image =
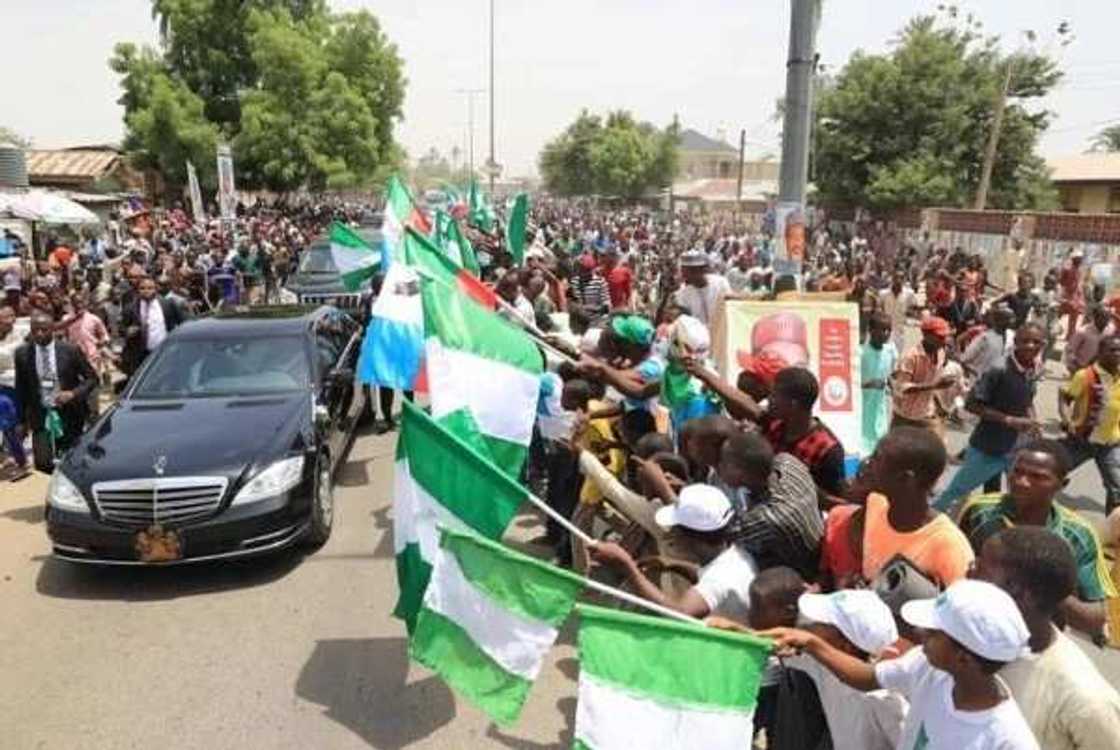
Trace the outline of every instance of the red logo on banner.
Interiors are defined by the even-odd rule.
[[[819,349],[820,411],[825,412],[852,411],[851,357],[850,340],[851,333],[849,321],[845,319],[821,319],[819,325]]]

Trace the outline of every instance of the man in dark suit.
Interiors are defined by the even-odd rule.
[[[159,346],[169,333],[185,321],[185,312],[172,301],[159,296],[156,281],[148,276],[139,281],[136,297],[122,311],[121,324],[125,334],[125,341],[121,361],[123,371],[130,377],[136,372],[149,354]]]
[[[30,341],[17,349],[14,356],[15,374],[15,389],[22,407],[24,420],[33,436],[33,452],[36,469],[46,472],[53,470],[54,455],[68,449],[82,433],[88,414],[88,400],[98,382],[97,375],[79,349],[71,344],[54,340],[55,321],[46,313],[36,312],[31,317]],[[52,409],[56,410],[60,419],[62,432],[53,445],[47,430],[48,413]]]

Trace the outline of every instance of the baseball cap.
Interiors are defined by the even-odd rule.
[[[799,611],[805,617],[816,622],[836,626],[849,641],[867,654],[876,654],[898,640],[899,636],[894,619],[889,608],[872,590],[842,590],[829,594],[803,594],[798,601]]]
[[[722,491],[713,486],[705,484],[693,484],[682,489],[676,503],[659,509],[655,514],[655,522],[666,530],[676,525],[700,532],[711,532],[723,528],[731,518],[732,508],[730,501]]]
[[[997,662],[1012,662],[1022,654],[1029,640],[1029,632],[1018,607],[1010,596],[999,587],[983,581],[964,579],[953,584],[936,598],[911,601],[901,607],[902,618],[913,626],[929,630],[940,630],[976,655]]]

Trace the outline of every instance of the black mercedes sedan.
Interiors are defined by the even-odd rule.
[[[334,515],[333,476],[349,448],[365,399],[354,375],[363,332],[358,322],[335,307],[249,307],[186,323],[173,331],[138,371],[116,405],[99,418],[57,465],[48,489],[46,522],[55,557],[70,561],[122,565],[156,565],[239,557],[275,550],[301,542],[318,546],[330,536]]]

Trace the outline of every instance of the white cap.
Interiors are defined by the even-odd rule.
[[[916,600],[905,603],[901,609],[901,617],[911,625],[928,630],[940,630],[976,655],[997,662],[1012,662],[1023,653],[1028,644],[1029,632],[1017,605],[1005,591],[995,585],[978,580],[964,579],[953,584],[935,599]]]
[[[668,529],[674,526],[680,526],[700,532],[709,532],[721,529],[728,523],[732,515],[732,507],[730,501],[724,493],[716,487],[705,484],[694,484],[682,488],[676,503],[659,509],[655,514],[655,520],[659,526]]]
[[[872,590],[843,590],[828,594],[803,594],[798,601],[799,611],[805,617],[816,622],[835,626],[850,641],[857,647],[868,654],[877,654],[899,639],[896,623],[889,608]]]

